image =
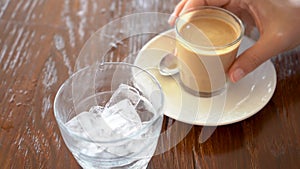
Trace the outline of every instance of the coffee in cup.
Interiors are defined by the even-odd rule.
[[[205,6],[203,7],[189,10],[177,18],[175,27],[176,31],[176,55],[178,59],[180,68],[180,78],[182,86],[189,92],[196,95],[206,97],[213,96],[223,92],[226,88],[227,84],[227,77],[226,73],[236,57],[237,53],[244,31],[244,27],[240,19],[230,12],[224,9],[216,7]]]

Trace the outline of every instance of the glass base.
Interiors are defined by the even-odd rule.
[[[194,90],[190,88],[183,83],[181,79],[180,80],[180,84],[185,91],[193,95],[198,97],[202,97],[207,98],[219,95],[223,93],[227,90],[227,85],[228,87],[227,82],[224,87],[225,88],[221,88],[217,90],[210,92],[203,92]]]
[[[83,169],[113,169],[111,168],[120,169],[146,169],[150,160],[151,160],[151,157],[147,158],[142,158],[138,159],[136,158],[132,158],[120,157],[120,159],[102,160],[96,159],[92,157],[87,157],[83,158],[83,155],[79,155],[79,156],[74,155],[75,158],[79,164]]]

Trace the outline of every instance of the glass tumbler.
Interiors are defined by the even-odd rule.
[[[97,168],[116,168],[120,169],[131,168],[146,168],[155,151],[160,134],[163,117],[163,111],[164,97],[159,83],[151,74],[139,67],[127,63],[107,62],[92,65],[84,68],[75,73],[68,79],[64,82],[58,91],[54,103],[54,114],[63,139],[66,145],[81,167],[88,169]]]

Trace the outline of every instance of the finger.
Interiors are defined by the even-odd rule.
[[[215,6],[223,6],[229,3],[231,1],[229,0],[209,0],[211,1],[203,0],[182,0],[175,8],[174,12],[171,15],[168,21],[169,23],[169,24],[173,26],[177,17],[181,14],[190,9],[193,8],[200,6],[208,5]]]
[[[225,5],[230,3],[230,0],[190,0],[189,2],[188,0],[182,9],[179,15],[190,9],[200,6],[205,6],[205,5],[221,7],[221,6],[225,6]]]
[[[189,10],[190,9],[200,6],[202,6],[206,5],[205,0],[189,0],[191,1],[187,1],[182,9],[178,15],[180,15]]]
[[[229,73],[230,80],[233,82],[237,82],[238,81],[258,67],[260,65],[269,59],[273,56],[280,52],[280,45],[271,42],[277,39],[267,38],[261,37],[255,44],[244,52],[238,57],[230,68],[228,73]]]
[[[225,6],[226,4],[230,4],[228,3],[232,2],[234,3],[236,1],[226,0],[206,0],[207,5],[206,3],[206,5],[213,6],[220,6],[218,7]]]
[[[179,14],[183,8],[187,1],[188,0],[183,0],[179,2],[176,6],[173,13],[171,15],[168,21],[168,22],[172,27],[175,23],[175,21]]]

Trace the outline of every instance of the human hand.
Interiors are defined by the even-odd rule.
[[[300,10],[300,0],[287,0],[283,1],[279,0],[183,0],[179,2],[169,20],[169,24],[173,25],[177,17],[182,13],[188,9],[200,6],[205,6],[205,5],[222,7],[234,13],[242,19],[247,29],[251,28],[254,24],[258,28],[260,35],[259,39],[255,44],[240,55],[231,66],[228,72],[230,78],[232,82],[236,82],[245,76],[271,57],[300,45],[300,16],[299,18]]]

